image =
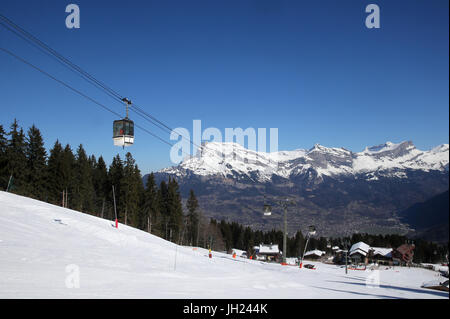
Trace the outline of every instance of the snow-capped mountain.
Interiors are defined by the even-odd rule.
[[[340,235],[352,233],[356,231],[378,233],[406,233],[408,229],[395,214],[416,203],[421,202],[447,190],[449,186],[449,144],[443,144],[426,151],[417,149],[410,141],[398,143],[387,142],[381,145],[366,147],[362,152],[355,152],[342,148],[330,148],[317,144],[308,150],[302,149],[269,153],[254,152],[234,143],[206,143],[196,155],[184,159],[179,165],[167,168],[155,173],[156,183],[171,177],[177,179],[183,197],[187,198],[190,188],[196,193],[203,213],[207,216],[219,219],[233,220],[262,229],[272,229],[282,222],[282,211],[274,204],[274,214],[269,218],[264,218],[261,209],[265,200],[274,203],[282,197],[289,196],[298,206],[291,212],[289,228],[292,232],[312,224],[316,225],[322,235]]]
[[[179,165],[161,170],[160,172],[181,177],[191,174],[203,176],[218,175],[223,177],[246,176],[260,182],[270,181],[273,176],[288,178],[297,175],[306,173],[311,170],[317,172],[317,177],[346,175],[367,174],[369,179],[377,178],[372,174],[383,174],[387,176],[394,174],[398,177],[407,177],[403,174],[399,174],[399,171],[412,170],[420,170],[425,171],[436,170],[441,171],[448,170],[449,160],[449,144],[443,144],[428,151],[419,150],[410,142],[395,143],[387,142],[381,145],[366,148],[361,152],[356,153],[342,148],[330,148],[317,144],[309,150],[297,149],[299,150],[268,153],[251,151],[235,143],[213,143],[205,143],[202,149],[194,156],[186,158]]]

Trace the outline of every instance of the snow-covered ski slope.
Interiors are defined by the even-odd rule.
[[[213,259],[208,258],[206,249],[178,246],[142,231],[120,224],[118,229],[113,228],[113,222],[85,214],[5,192],[0,192],[0,298],[204,298],[209,299],[258,298],[438,298],[448,298],[448,293],[419,288],[424,282],[438,279],[436,272],[430,270],[398,268],[376,272],[350,270],[348,275],[338,266],[315,263],[316,270],[266,263],[238,258],[234,259],[229,255],[213,252]]]

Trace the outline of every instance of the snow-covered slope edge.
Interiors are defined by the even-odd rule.
[[[119,229],[115,229],[110,221],[9,193],[0,192],[0,298],[240,298],[448,298],[448,294],[420,288],[421,283],[434,279],[435,272],[419,269],[386,270],[380,273],[381,286],[375,289],[364,285],[364,280],[371,272],[351,272],[345,277],[343,269],[329,265],[317,264],[317,270],[301,269],[241,259],[233,260],[231,256],[215,252],[213,258],[209,259],[205,250],[177,246],[147,233],[119,224]],[[77,281],[71,280],[79,273],[79,288],[71,288]]]

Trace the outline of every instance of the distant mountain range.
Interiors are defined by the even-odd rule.
[[[333,236],[348,234],[356,231],[375,233],[397,232],[405,233],[409,230],[396,214],[418,202],[422,202],[433,196],[448,190],[449,178],[449,144],[443,144],[427,151],[418,150],[410,141],[396,144],[390,142],[380,145],[366,148],[361,152],[356,153],[342,148],[329,148],[317,144],[309,150],[282,151],[273,153],[264,153],[251,151],[235,143],[206,143],[196,155],[184,159],[179,165],[167,168],[155,173],[157,181],[166,180],[169,176],[177,178],[183,197],[192,187],[197,195],[203,212],[206,216],[237,221],[261,229],[279,228],[282,220],[282,210],[275,204],[273,216],[263,218],[262,209],[266,197],[266,202],[274,203],[278,199],[288,196],[297,204],[289,209],[289,229],[291,233],[299,229],[305,230],[308,225],[315,224],[322,235]]]

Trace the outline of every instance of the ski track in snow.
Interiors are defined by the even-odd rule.
[[[208,258],[208,251],[204,249],[179,246],[147,233],[122,224],[116,230],[110,221],[16,195],[0,192],[0,298],[198,298],[214,299],[253,298],[448,298],[448,293],[419,288],[423,282],[439,279],[437,273],[431,270],[408,268],[380,269],[380,288],[366,287],[366,280],[372,271],[350,271],[347,276],[343,267],[312,262],[316,266],[316,270],[265,263],[256,260],[234,259],[229,255],[213,251],[213,259]],[[79,288],[66,288],[66,280],[69,274],[66,270],[67,265],[77,265],[79,270]]]

